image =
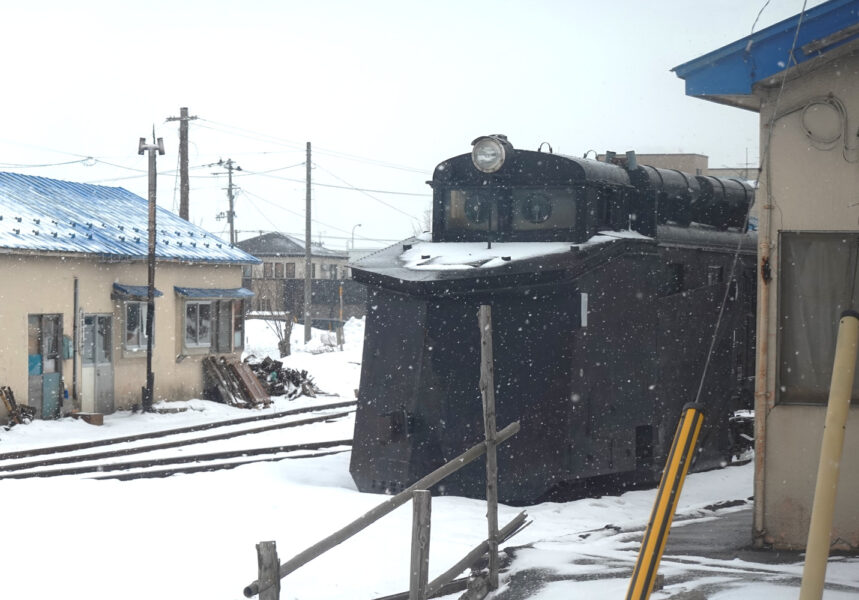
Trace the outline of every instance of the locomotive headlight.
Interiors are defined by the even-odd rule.
[[[506,136],[500,135],[486,136],[478,138],[472,142],[473,147],[472,152],[472,160],[475,167],[479,170],[485,173],[493,173],[498,171],[503,165],[507,157],[508,151],[512,150],[512,146],[507,141]]]

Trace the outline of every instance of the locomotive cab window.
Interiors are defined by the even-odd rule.
[[[448,230],[477,231],[499,231],[499,210],[500,194],[486,189],[459,189],[450,191],[445,207],[445,215]]]
[[[572,231],[575,225],[576,202],[574,190],[570,188],[530,189],[517,188],[512,191],[512,202],[513,212],[511,222],[513,231],[526,231],[556,229],[563,229]]]
[[[492,240],[506,241],[540,241],[548,239],[563,239],[573,241],[575,237],[577,202],[577,191],[571,187],[528,187],[500,188],[452,189],[444,192],[443,199],[445,237],[449,240],[483,240],[490,236]]]

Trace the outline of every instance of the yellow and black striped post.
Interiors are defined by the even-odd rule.
[[[654,506],[630,583],[626,600],[646,600],[650,596],[686,475],[693,459],[697,441],[704,419],[703,405],[699,404],[688,404],[683,407],[682,413],[661,479]]]

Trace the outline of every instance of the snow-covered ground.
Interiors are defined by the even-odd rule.
[[[41,479],[0,480],[0,495],[5,512],[0,537],[1,598],[113,600],[236,599],[257,574],[256,542],[274,539],[282,562],[377,505],[385,498],[357,492],[348,471],[349,452],[316,458],[255,463],[230,470],[123,482],[72,476]],[[549,503],[527,508],[532,524],[505,545],[532,545],[519,551],[495,596],[503,599],[509,576],[537,570],[548,573],[549,581],[529,597],[540,600],[576,598],[618,598],[624,596],[638,548],[630,533],[644,528],[655,496],[652,490],[559,504]],[[282,599],[369,599],[407,589],[412,508],[407,504],[365,531],[282,580]],[[101,428],[70,419],[19,426],[0,432],[0,453],[247,416],[251,412],[200,400],[169,404],[188,409],[174,414],[135,414],[120,412],[106,417]],[[795,577],[802,572],[798,563],[764,567],[739,560],[702,562],[698,556],[666,556],[661,570],[668,579],[666,590],[652,594],[654,599],[665,599],[721,581],[727,587],[714,595],[685,596],[733,600],[764,596],[771,600],[796,597]],[[268,412],[353,399],[360,375],[363,322],[355,319],[347,325],[343,352],[326,346],[320,330],[306,347],[302,341],[303,330],[297,327],[292,338],[293,355],[284,360],[285,366],[308,371],[322,390],[337,397],[277,399]],[[485,537],[485,503],[453,496],[433,498],[430,579],[449,567]],[[678,509],[689,525],[743,507],[716,512],[704,508],[717,502],[749,498],[752,493],[752,465],[689,476]],[[260,447],[314,439],[351,438],[352,418],[267,433],[263,436],[219,442],[218,449]],[[853,559],[832,559],[827,579],[844,584],[843,590],[826,590],[825,599],[854,598],[859,585],[859,562]],[[277,358],[275,337],[262,321],[252,320],[247,325],[247,353]],[[521,509],[501,506],[499,520],[503,525]],[[711,575],[684,581],[684,574],[703,571]]]

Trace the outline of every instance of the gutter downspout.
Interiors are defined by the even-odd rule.
[[[78,350],[80,346],[80,337],[79,332],[80,326],[79,303],[79,281],[77,277],[73,278],[73,322],[72,377],[72,404],[74,409],[79,409],[78,396]]]
[[[770,262],[772,231],[772,217],[773,203],[772,194],[771,145],[774,118],[769,124],[767,143],[767,150],[764,156],[765,166],[766,204],[762,206],[759,217],[761,222],[759,244],[757,348],[755,388],[755,419],[754,426],[755,448],[753,531],[753,545],[759,549],[765,545],[765,527],[764,523],[765,491],[764,479],[766,450],[766,421],[772,406],[772,395],[768,390],[769,331],[771,266]]]

